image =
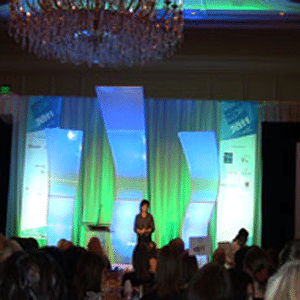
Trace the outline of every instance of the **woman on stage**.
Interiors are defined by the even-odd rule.
[[[134,227],[134,231],[137,233],[138,237],[138,243],[144,243],[148,245],[150,244],[151,238],[152,233],[155,229],[153,216],[148,212],[149,206],[150,206],[150,202],[145,199],[141,201],[140,206],[140,212],[135,218]]]

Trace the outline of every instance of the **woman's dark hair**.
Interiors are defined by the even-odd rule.
[[[245,270],[246,270],[250,273],[253,278],[255,278],[257,273],[261,272],[265,268],[268,272],[268,276],[269,276],[273,275],[274,271],[274,266],[273,266],[270,258],[266,252],[262,249],[257,246],[252,246],[245,256],[244,265]]]
[[[61,250],[55,246],[47,246],[40,248],[40,251],[46,253],[54,259],[59,264],[63,271],[64,266],[63,255],[63,254]]]
[[[132,258],[134,270],[135,270],[136,276],[139,281],[144,282],[148,281],[150,278],[150,266],[149,262],[150,258],[150,254],[146,245],[142,243],[140,243],[135,247]]]
[[[102,275],[105,265],[103,258],[95,253],[90,252],[86,252],[82,253],[76,265],[76,266],[73,278],[72,290],[73,300],[83,300],[85,297],[87,292],[91,291],[97,293],[101,291],[101,283]]]
[[[141,209],[143,205],[148,205],[146,206],[150,207],[150,202],[148,201],[149,200],[143,199],[140,204],[140,209]]]
[[[185,254],[181,255],[182,259],[182,279],[185,281],[183,282],[188,284],[193,277],[197,273],[198,269],[198,265],[197,261],[196,256],[192,256],[187,253],[183,253]]]
[[[218,264],[213,263],[209,263],[200,269],[192,280],[189,287],[188,294],[188,300],[233,300],[233,292],[231,282],[230,275],[226,269],[222,266]]]
[[[76,265],[81,255],[87,251],[86,249],[78,246],[73,246],[69,248],[62,252],[63,256],[63,269],[67,284],[69,288],[70,290],[71,288],[75,271]]]
[[[235,237],[233,241],[241,240],[245,238],[247,239],[249,234],[249,233],[245,228],[241,228],[238,233],[236,237]]]
[[[181,258],[178,253],[168,246],[165,246],[160,250],[158,258],[158,265],[157,276],[156,291],[159,298],[168,298],[180,294],[180,288],[182,285],[182,262]]]
[[[15,253],[4,262],[3,265],[0,276],[0,300],[17,300],[21,299],[28,300],[62,300],[67,299],[67,289],[62,270],[56,261],[51,257],[45,253],[40,251],[33,252],[19,252]]]
[[[279,254],[279,264],[282,265],[288,261],[290,261],[300,259],[300,240],[298,239],[294,240],[293,240],[286,243],[284,247]]]

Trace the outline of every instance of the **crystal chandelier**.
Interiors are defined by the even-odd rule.
[[[103,67],[114,67],[122,65],[129,66],[142,65],[149,62],[159,61],[173,54],[183,40],[183,22],[182,2],[178,3],[165,0],[160,10],[155,0],[10,0],[11,15],[9,21],[9,35],[22,45],[23,49],[27,48],[29,52],[47,59],[57,59],[64,63],[71,62],[77,65],[85,63],[90,67],[96,65]]]

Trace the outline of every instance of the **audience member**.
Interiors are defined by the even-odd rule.
[[[19,252],[15,253],[8,258],[6,260],[3,265],[2,271],[0,275],[0,300],[18,300],[22,299],[27,300],[63,300],[67,299],[67,289],[65,283],[63,274],[61,269],[55,260],[45,253],[40,251],[36,251],[32,252]]]
[[[33,238],[15,237],[11,238],[11,239],[17,242],[25,252],[35,251],[39,249],[39,246],[37,240]]]
[[[6,239],[3,237],[2,236],[1,241],[2,247],[1,245],[2,250],[0,253],[0,262],[3,261],[4,261],[8,258],[14,253],[16,252],[23,251],[22,247],[14,240],[10,239]]]
[[[243,247],[235,253],[235,267],[231,268],[228,270],[230,274],[231,278],[232,286],[235,300],[241,300],[252,299],[249,297],[253,296],[252,286],[253,282],[251,277],[250,276],[244,269],[244,263],[247,252],[250,250],[250,247]],[[249,291],[249,287],[251,288]]]
[[[159,254],[159,258],[157,274],[156,281],[154,288],[143,296],[142,300],[166,300],[170,299],[175,300],[179,300],[183,299],[182,281],[181,268],[181,260],[178,253],[169,246],[165,246],[160,250]]]
[[[300,259],[300,240],[298,239],[294,240],[293,240],[286,243],[284,247],[279,254],[279,264],[280,266],[284,264],[289,261],[298,260]]]
[[[188,292],[188,300],[233,300],[233,293],[230,276],[227,270],[222,266],[218,264],[213,263],[209,263],[201,268],[196,274],[190,284]]]
[[[276,274],[271,277],[268,282],[266,291],[265,296],[265,300],[295,300],[299,299],[300,295],[300,260],[293,260],[287,262],[283,265],[279,269]]]
[[[70,248],[74,246],[72,242],[65,239],[60,239],[57,245],[57,246],[61,251],[65,251]]]
[[[103,248],[99,239],[100,238],[94,237],[92,237],[89,242],[87,246],[88,251],[98,254],[98,255],[102,256],[105,262],[105,266],[107,269],[111,269],[111,264],[109,259],[106,254],[104,249]]]
[[[105,262],[102,256],[92,252],[86,251],[82,252],[76,264],[73,276],[72,289],[72,296],[74,300],[96,300],[101,299],[101,285],[104,269],[105,271]]]
[[[128,280],[130,285],[134,288],[140,289],[142,285],[144,292],[148,291],[154,284],[154,278],[155,274],[150,272],[150,256],[149,251],[147,245],[143,243],[139,243],[135,248],[133,254],[132,262],[134,271],[133,272],[125,273],[122,280],[122,285],[128,289],[130,289],[130,286],[128,286]]]
[[[264,299],[264,295],[267,282],[269,278],[274,272],[274,268],[271,263],[270,259],[265,251],[256,246],[254,246],[247,252],[244,263],[244,267],[252,279],[253,283],[251,287],[253,292],[253,298],[258,300],[259,299]]]

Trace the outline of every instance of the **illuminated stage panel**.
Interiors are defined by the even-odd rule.
[[[107,132],[120,130],[123,131],[145,131],[144,104],[143,88],[139,87],[96,87],[96,91],[99,101],[105,126]]]
[[[45,135],[45,131],[39,131],[27,133],[26,140],[25,165],[24,175],[23,192],[21,219],[21,229],[20,236],[32,236],[41,238],[45,238],[46,234],[47,218],[48,194],[48,190],[49,186],[48,181],[48,162]]]
[[[46,135],[48,159],[49,171],[49,188],[48,211],[48,245],[56,245],[60,238],[64,238],[71,241],[73,222],[73,217],[76,195],[81,156],[83,135],[82,131],[77,131],[61,129],[55,128],[57,129],[45,129]]]
[[[182,234],[182,238],[186,246],[189,247],[189,237],[207,237],[208,225],[215,203],[213,202],[209,203],[193,202],[190,203],[186,213],[183,228]]]
[[[190,237],[206,237],[208,234],[208,226],[216,200],[218,191],[219,173],[219,157],[215,132],[180,132],[178,135],[184,151],[190,172],[192,183],[191,203],[189,204],[182,229],[182,235],[185,243],[188,247]]]
[[[117,186],[116,197],[111,224],[112,231],[111,236],[116,261],[119,263],[131,263],[132,251],[136,243],[136,235],[133,230],[135,216],[139,211],[139,202],[144,198],[146,193],[147,165],[144,106],[143,89],[140,87],[96,87],[96,90],[100,105],[107,135],[114,160],[114,165],[117,178]]]
[[[145,192],[146,178],[146,141],[144,132],[140,131],[116,131],[112,132],[110,130],[107,134],[113,154],[115,165],[116,173],[118,177],[118,199],[135,199],[140,200],[143,196]]]
[[[124,199],[120,199],[115,202],[114,210],[112,218],[113,222],[112,227],[112,242],[115,252],[115,258],[117,262],[122,263],[131,263],[132,254],[137,241],[137,237],[134,231],[134,221],[135,217],[139,210],[140,201]]]

